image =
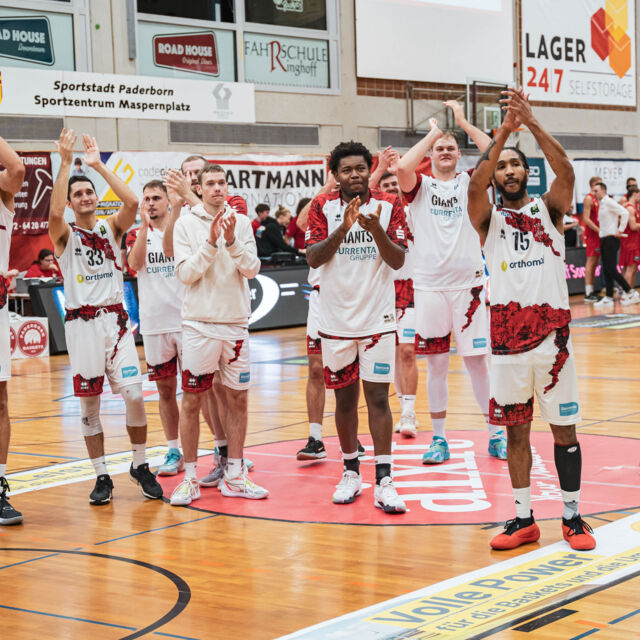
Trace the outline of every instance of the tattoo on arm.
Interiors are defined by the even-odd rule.
[[[334,256],[343,240],[347,236],[340,226],[325,239],[308,247],[306,253],[307,261],[312,267],[316,268],[329,261]]]
[[[481,163],[488,160],[491,151],[495,145],[495,141],[492,141],[485,151],[483,152],[478,161],[475,167],[479,167]]]

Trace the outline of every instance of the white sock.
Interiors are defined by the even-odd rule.
[[[7,467],[6,463],[4,464],[0,464],[0,477],[4,477],[6,474],[6,467]]]
[[[322,440],[322,423],[309,423],[309,432],[310,436],[317,440]]]
[[[433,435],[445,438],[445,424],[446,418],[432,418],[431,420],[433,432]]]
[[[490,432],[490,437],[494,437],[499,432],[503,430],[503,427],[500,425],[494,425],[490,423],[489,424],[488,418],[489,417],[485,416],[485,419]]]
[[[228,458],[226,470],[225,475],[229,478],[235,478],[239,477],[242,473],[242,458],[236,459],[232,458]]]
[[[520,518],[527,518],[531,517],[531,486],[524,488],[512,488],[516,506],[516,515]]]
[[[592,285],[585,285],[585,293],[587,296],[593,293],[594,289],[594,286]]]
[[[100,457],[91,459],[93,465],[96,473],[96,476],[105,475],[107,474],[107,470],[105,458],[104,456]],[[0,473],[1,476],[5,474]]]
[[[223,446],[227,446],[228,443],[227,440],[219,439],[220,440],[216,440],[215,443],[218,448],[218,449]]]
[[[562,498],[564,503],[563,518],[569,520],[579,514],[578,505],[580,494],[580,490],[569,492],[561,490]]]
[[[402,414],[408,413],[410,412],[415,413],[415,405],[416,395],[403,395],[403,401]]]
[[[141,465],[145,463],[146,443],[139,444],[132,444],[133,462],[133,468],[136,469]]]
[[[169,449],[179,449],[179,439],[175,439],[173,440],[169,440],[167,441],[167,445]]]
[[[184,467],[185,465],[185,474],[184,479],[191,479],[196,480],[197,478],[196,472],[197,462],[195,461],[193,462],[185,462]]]

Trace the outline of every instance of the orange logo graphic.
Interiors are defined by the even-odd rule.
[[[609,65],[619,78],[622,78],[631,66],[631,39],[627,33],[628,25],[629,4],[628,0],[606,0],[605,7],[597,10],[591,18],[591,47],[603,61],[609,58]]]

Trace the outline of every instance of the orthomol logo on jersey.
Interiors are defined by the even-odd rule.
[[[113,273],[111,272],[104,273],[90,274],[85,276],[79,273],[76,277],[77,282],[80,283],[88,282],[92,282],[104,279],[108,279],[113,277]]]
[[[527,260],[521,260],[508,263],[504,260],[501,264],[501,270],[506,272],[509,269],[516,269],[529,268],[541,266],[544,264],[544,257],[539,259]]]
[[[296,452],[306,444],[306,440],[278,442],[248,447],[246,455],[256,463],[251,478],[271,491],[269,499],[261,501],[227,500],[214,488],[201,490],[201,498],[191,506],[214,512],[275,520],[377,525],[408,525],[501,523],[514,515],[513,496],[506,462],[487,455],[489,433],[479,415],[475,422],[477,431],[457,431],[449,433],[451,459],[440,465],[422,465],[422,457],[428,446],[431,434],[420,432],[416,440],[408,440],[397,434],[393,436],[393,466],[394,484],[409,510],[404,514],[386,514],[373,505],[375,475],[371,436],[359,436],[367,452],[361,467],[363,493],[351,505],[336,505],[331,502],[335,487],[342,474],[342,463],[337,437],[326,437],[324,441],[328,454],[326,460],[301,463],[295,459]],[[615,509],[623,509],[637,506],[637,463],[640,458],[640,439],[581,434],[580,443],[583,454],[583,477],[588,478],[598,477],[598,482],[584,483],[581,490],[581,513],[585,516],[612,510],[611,486],[615,487]],[[533,453],[531,478],[532,506],[537,519],[557,518],[562,511],[562,498],[553,458],[553,442],[546,431],[531,433]],[[158,478],[168,496],[181,477]],[[201,457],[198,462],[198,475],[205,475],[210,469],[211,457]],[[483,532],[487,541],[501,529],[501,524]],[[296,485],[296,500],[291,500],[291,481]],[[615,459],[615,464],[603,467],[602,460]]]

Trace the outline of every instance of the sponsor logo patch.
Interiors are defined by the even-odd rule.
[[[487,346],[487,339],[485,338],[477,338],[473,339],[473,347],[476,348],[483,348]]]
[[[404,329],[403,330],[403,337],[407,337],[412,338],[410,337],[415,337],[416,332],[414,329],[406,328]]]
[[[375,375],[376,374],[385,375],[389,373],[391,369],[390,364],[386,363],[380,363],[376,362],[375,364],[374,362],[374,367],[373,371]]]
[[[563,403],[559,404],[559,412],[560,416],[569,416],[578,414],[579,406],[577,402],[570,402],[568,403]]]
[[[246,383],[250,381],[250,372],[241,372],[239,376],[239,382],[242,383]]]
[[[132,377],[138,375],[138,368],[134,366],[129,366],[121,368],[123,378],[127,378]]]

